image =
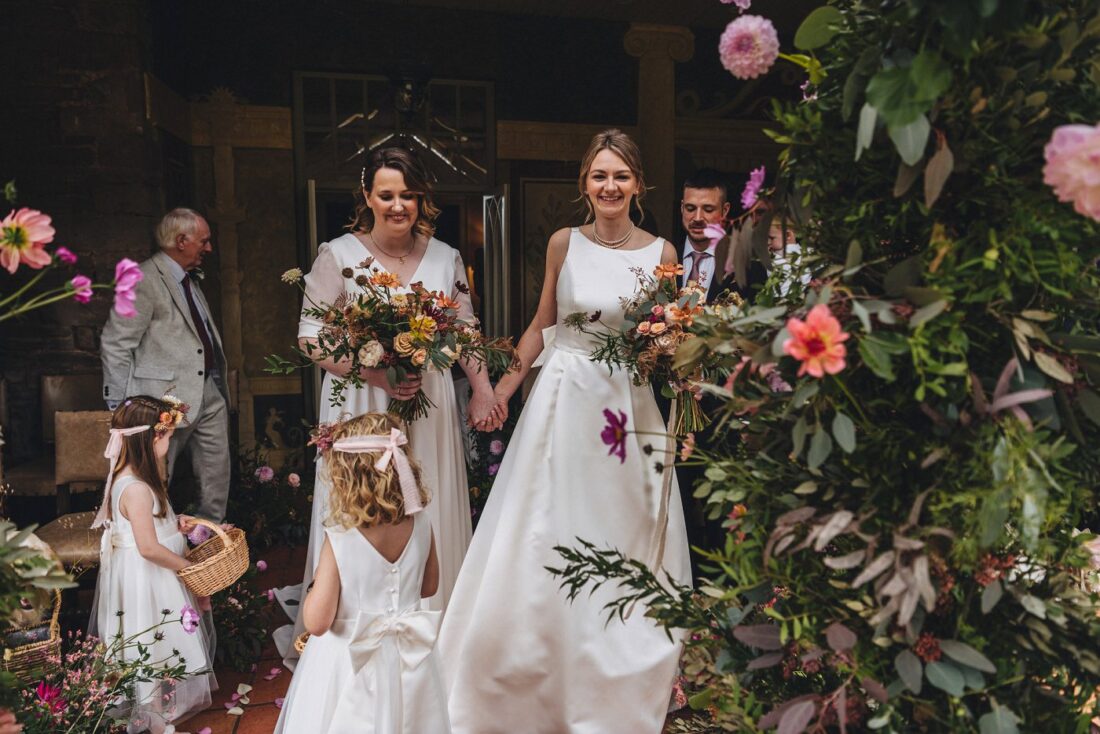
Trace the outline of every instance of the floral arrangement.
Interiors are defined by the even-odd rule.
[[[259,590],[261,583],[260,575],[267,570],[266,562],[258,559],[235,584],[212,597],[213,615],[217,639],[216,660],[219,664],[226,665],[240,672],[247,672],[254,668],[269,634],[270,622],[268,612],[274,599],[274,592],[270,589]]]
[[[268,358],[268,371],[284,374],[312,364],[315,358],[330,358],[336,361],[348,360],[351,366],[346,375],[333,381],[331,404],[342,405],[347,385],[359,388],[364,384],[362,369],[384,368],[389,385],[395,386],[427,369],[448,370],[459,359],[473,359],[493,369],[509,366],[515,357],[510,339],[488,339],[472,324],[458,318],[459,303],[445,293],[429,291],[420,282],[411,284],[407,293],[395,274],[372,268],[374,260],[369,257],[355,269],[345,267],[344,278],[353,278],[360,289],[358,293],[346,293],[335,304],[310,303],[303,311],[325,323],[316,344],[306,351],[296,350],[302,361],[293,363],[274,354]],[[427,415],[431,402],[421,389],[410,400],[391,400],[389,411],[408,422]],[[299,285],[303,292],[301,271],[296,269],[285,274],[282,280]],[[466,290],[465,284],[456,283],[457,289]]]
[[[635,560],[589,545],[560,549],[566,564],[557,571],[571,594],[610,581],[626,591],[608,611],[617,615],[639,600],[668,628],[689,630],[685,671],[694,715],[675,724],[674,731],[820,731],[947,732],[1089,731],[1100,683],[1100,610],[1095,557],[1100,519],[1100,343],[1099,200],[1095,158],[1100,102],[1093,60],[1100,49],[1100,4],[1071,0],[950,3],[895,0],[871,8],[855,0],[835,0],[809,14],[793,39],[817,97],[775,105],[772,138],[783,146],[771,209],[759,224],[777,215],[796,222],[815,277],[807,289],[770,290],[763,304],[702,313],[676,354],[685,371],[702,363],[713,376],[708,390],[726,398],[722,416],[740,427],[705,455],[706,475],[694,490],[729,531],[722,546],[709,549],[707,579],[698,590],[671,587]]]
[[[87,734],[126,731],[129,720],[125,710],[118,707],[119,702],[133,697],[135,683],[162,680],[181,680],[189,675],[184,661],[176,653],[164,660],[151,660],[148,648],[140,641],[163,625],[180,624],[191,634],[196,630],[198,616],[194,609],[184,606],[178,618],[169,619],[171,611],[163,609],[161,622],[151,628],[128,638],[117,635],[107,641],[78,632],[70,633],[67,643],[68,651],[50,660],[39,683],[21,690],[16,716],[26,734]]]
[[[260,549],[276,546],[294,546],[308,541],[308,526],[311,510],[310,489],[312,482],[296,465],[300,459],[300,454],[292,454],[281,468],[276,469],[266,464],[263,449],[259,448],[241,452],[238,459],[237,480],[229,497],[227,509],[227,521],[246,530],[251,548]]]
[[[682,287],[677,284],[684,271],[681,264],[660,264],[649,274],[638,268],[632,269],[639,281],[634,297],[623,301],[624,320],[621,327],[616,328],[603,323],[599,312],[592,314],[577,313],[565,318],[566,325],[597,338],[599,343],[592,353],[592,359],[629,370],[635,384],[642,385],[654,380],[667,384],[676,401],[674,431],[678,436],[700,430],[709,422],[699,406],[697,383],[702,380],[704,370],[699,363],[687,372],[676,358],[681,345],[690,338],[690,330],[694,322],[704,311],[705,290],[692,281]],[[602,328],[596,330],[591,325],[598,322]],[[725,233],[720,231],[712,234],[719,237]]]
[[[0,292],[0,322],[25,314],[33,310],[70,298],[82,304],[90,302],[95,289],[114,289],[114,308],[119,315],[128,318],[137,315],[134,306],[137,285],[143,277],[139,264],[125,257],[116,264],[114,278],[111,283],[95,283],[87,275],[77,274],[61,285],[36,293],[35,289],[50,271],[75,266],[79,259],[71,250],[63,246],[55,247],[51,253],[45,246],[53,242],[56,232],[48,215],[33,209],[22,208],[12,211],[0,221],[0,267],[14,276],[21,265],[39,272],[7,294]],[[14,185],[10,183],[5,187],[5,196],[13,205],[17,197]]]

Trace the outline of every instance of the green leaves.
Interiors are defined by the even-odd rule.
[[[794,45],[798,49],[806,51],[817,49],[827,44],[836,34],[835,26],[841,25],[843,17],[840,11],[831,6],[822,6],[811,12],[801,24],[795,34]]]
[[[888,125],[888,133],[903,161],[909,165],[915,165],[923,156],[931,127],[926,115],[922,114],[912,122],[901,125]]]
[[[937,100],[950,86],[952,79],[951,69],[937,52],[927,49],[917,55],[908,66],[896,65],[880,69],[869,81],[866,88],[866,102],[857,134],[856,160],[869,144],[874,122],[873,112],[886,123],[890,137],[904,162],[914,166],[923,156],[931,127],[927,115]]]
[[[915,694],[920,694],[922,687],[922,665],[919,659],[911,650],[903,649],[895,658],[895,667],[900,678],[907,688]]]
[[[808,465],[810,469],[815,470],[819,468],[824,462],[832,451],[833,445],[832,440],[823,426],[819,425],[811,438],[809,452],[807,456]]]
[[[925,666],[925,676],[932,685],[956,697],[961,697],[964,693],[965,679],[963,673],[956,667],[949,663],[941,661],[932,661]]]
[[[992,711],[983,715],[979,720],[980,734],[1018,734],[1018,728],[1019,718],[1009,709],[999,705],[995,699],[991,699]]]
[[[856,447],[856,432],[855,425],[851,419],[846,415],[838,411],[834,418],[832,426],[832,432],[838,444],[845,453],[852,453]]]
[[[946,656],[957,662],[982,672],[994,674],[998,671],[992,662],[973,647],[957,640],[940,640],[940,649]]]

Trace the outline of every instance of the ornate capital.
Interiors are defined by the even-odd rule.
[[[632,23],[624,38],[624,48],[631,56],[642,58],[657,56],[677,62],[686,62],[694,55],[694,34],[686,27],[636,23]]]

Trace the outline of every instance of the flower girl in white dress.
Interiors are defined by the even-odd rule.
[[[105,454],[112,462],[102,504],[92,527],[106,526],[101,542],[99,573],[89,632],[101,638],[111,652],[131,662],[140,657],[138,642],[149,654],[147,666],[169,668],[182,664],[189,675],[177,680],[168,677],[135,683],[133,699],[125,704],[129,709],[128,732],[172,733],[177,723],[209,707],[212,691],[218,687],[212,669],[214,640],[211,616],[198,613],[210,609],[209,597],[195,597],[181,582],[175,572],[192,564],[184,556],[187,546],[183,533],[191,529],[190,517],[175,515],[169,503],[166,484],[160,472],[173,430],[183,419],[186,407],[174,400],[139,396],[126,399],[112,415],[110,438]],[[111,641],[119,636],[129,644],[112,646]]]
[[[423,509],[428,497],[419,480],[419,467],[411,465],[402,447],[408,444],[398,419],[388,414],[370,413],[348,420],[335,431],[332,449],[326,454],[324,468],[331,483],[328,525],[313,583],[305,596],[302,613],[310,637],[300,658],[274,734],[449,734],[450,728],[443,689],[433,650],[441,612],[421,610],[421,599],[434,595],[439,582],[439,566],[431,525]]]

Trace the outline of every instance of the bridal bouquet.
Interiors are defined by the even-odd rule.
[[[632,269],[638,279],[638,288],[633,296],[622,301],[624,320],[620,328],[610,327],[600,321],[601,314],[575,313],[566,319],[566,324],[596,338],[601,342],[590,357],[595,361],[629,370],[636,385],[643,385],[656,378],[667,385],[676,401],[674,432],[678,436],[704,429],[709,421],[699,405],[697,383],[703,378],[701,369],[687,375],[678,366],[677,353],[683,343],[694,338],[690,330],[696,318],[703,313],[705,290],[692,281],[682,287],[678,286],[679,276],[683,274],[683,266],[679,264],[660,264],[650,274],[639,268]],[[595,331],[587,325],[598,322],[605,328]]]
[[[296,350],[302,362],[291,362],[276,355],[268,356],[268,371],[284,374],[312,364],[315,359],[350,360],[350,370],[332,383],[331,405],[342,405],[348,385],[358,388],[364,386],[363,369],[383,368],[390,385],[395,386],[429,368],[447,370],[460,358],[473,359],[493,370],[508,370],[515,358],[511,339],[488,339],[474,324],[458,319],[458,302],[442,292],[429,291],[419,282],[411,284],[409,292],[399,291],[401,284],[396,275],[382,270],[370,271],[374,258],[368,258],[358,267],[365,272],[354,276],[359,292],[344,294],[331,304],[309,302],[303,311],[324,323],[315,345],[310,345],[306,351]],[[432,403],[421,389],[408,401],[391,400],[388,411],[408,422],[427,415]],[[301,287],[301,271],[288,271],[282,278]],[[352,268],[344,271],[345,278],[353,276]],[[459,290],[466,290],[465,284],[457,283]]]

